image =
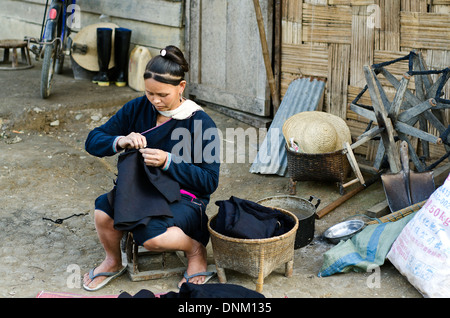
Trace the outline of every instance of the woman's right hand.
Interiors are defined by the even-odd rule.
[[[144,148],[147,146],[147,142],[146,137],[138,133],[131,132],[129,135],[119,138],[117,142],[118,147],[122,148],[123,149],[127,148],[128,149],[139,149]]]

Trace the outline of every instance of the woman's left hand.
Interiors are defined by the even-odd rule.
[[[160,167],[164,165],[167,159],[167,152],[163,151],[164,150],[149,148],[144,148],[139,150],[141,153],[144,159],[145,164],[149,166],[156,167]]]

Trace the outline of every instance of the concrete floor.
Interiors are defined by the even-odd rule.
[[[92,218],[93,202],[96,196],[110,189],[115,171],[115,158],[100,159],[92,157],[84,151],[84,141],[88,132],[110,116],[127,101],[142,94],[127,87],[119,88],[113,86],[101,88],[85,80],[75,80],[70,69],[66,67],[63,75],[57,75],[50,99],[42,100],[39,95],[40,64],[35,62],[35,67],[29,70],[0,72],[0,124],[3,140],[0,138],[0,190],[4,193],[0,199],[0,221],[5,225],[0,237],[3,242],[0,253],[2,271],[15,275],[0,275],[0,297],[14,298],[33,297],[42,290],[92,295],[75,285],[68,284],[68,267],[72,264],[83,274],[103,259],[103,252],[95,232]],[[264,281],[263,293],[266,297],[287,298],[383,298],[422,297],[415,288],[388,262],[380,268],[380,285],[373,287],[370,283],[372,273],[350,273],[321,278],[317,276],[323,262],[323,254],[333,246],[321,237],[327,228],[353,215],[361,213],[386,198],[382,186],[379,182],[360,193],[324,217],[315,221],[315,238],[308,246],[295,250],[293,277],[285,278],[283,266],[273,271]],[[213,202],[234,196],[255,201],[268,197],[288,194],[288,177],[248,173],[252,160],[247,158],[242,162],[222,162],[219,187],[212,197],[207,212],[210,217],[217,213],[217,207]],[[100,291],[95,295],[110,295],[125,291],[133,294],[144,288],[159,293],[175,290],[179,276],[133,283],[125,274]],[[313,195],[321,200],[319,208],[324,207],[340,197],[337,184],[318,182],[297,182],[297,196],[306,199]],[[245,124],[211,109],[205,108],[223,132],[228,128],[252,128]],[[256,279],[236,271],[226,270],[228,282],[254,289]],[[42,217],[58,218],[82,212],[88,215],[67,220],[61,225],[43,221]],[[258,147],[254,143],[243,148],[236,148],[237,155],[246,157],[250,147]],[[208,244],[209,262],[214,263],[212,245]],[[224,140],[224,147],[234,141]]]

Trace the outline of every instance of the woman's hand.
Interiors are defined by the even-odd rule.
[[[167,152],[163,151],[164,150],[150,148],[146,148],[144,149],[140,149],[140,151],[144,159],[145,164],[149,166],[156,167],[162,167],[166,163],[167,157]]]
[[[138,133],[133,132],[128,135],[120,138],[118,139],[117,144],[120,148],[125,149],[139,149],[144,148],[147,146],[147,142],[146,137]]]

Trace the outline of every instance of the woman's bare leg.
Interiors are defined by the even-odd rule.
[[[101,210],[95,210],[94,215],[95,225],[99,239],[103,246],[106,254],[104,261],[95,269],[94,274],[102,272],[114,272],[119,271],[123,267],[122,263],[120,246],[120,242],[124,233],[113,228],[114,220]],[[90,279],[88,273],[86,273],[83,278],[84,284],[91,288],[95,287],[108,277],[101,276],[97,277],[93,280]]]
[[[207,254],[206,249],[202,244],[188,236],[178,227],[169,227],[166,232],[145,242],[144,247],[149,250],[158,252],[167,251],[184,251],[188,260],[187,274],[190,275],[207,271]],[[199,284],[203,283],[205,276],[198,276],[190,279],[189,283]],[[187,280],[184,278],[180,281],[180,285]]]

